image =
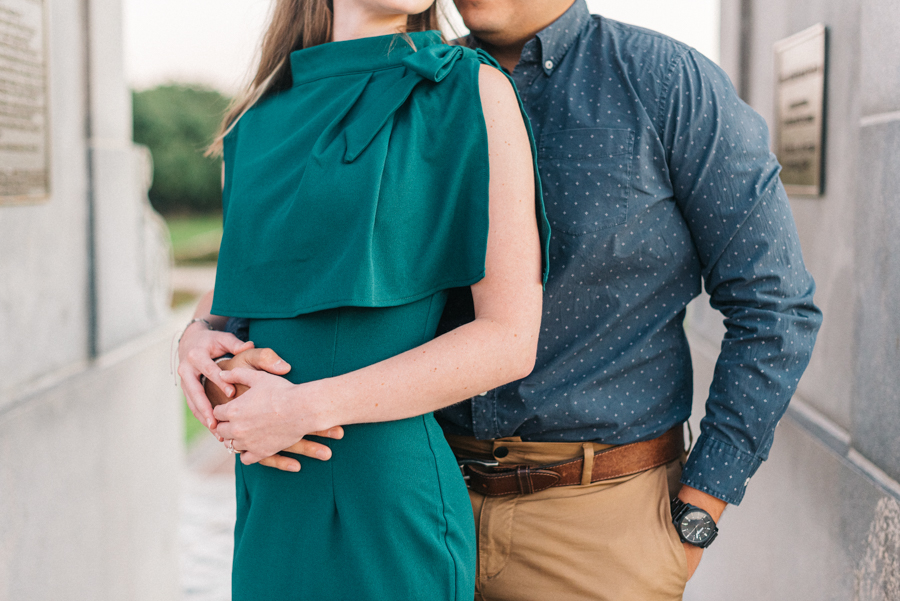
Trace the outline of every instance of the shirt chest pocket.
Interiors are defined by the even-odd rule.
[[[585,234],[624,223],[628,215],[628,206],[632,191],[631,181],[635,139],[634,131],[627,129],[588,128],[544,133],[540,138],[539,163],[541,180],[547,214],[553,230],[574,234]]]

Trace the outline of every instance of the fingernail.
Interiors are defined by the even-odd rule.
[[[229,386],[229,387],[226,388],[226,393],[228,397],[231,397],[235,392],[233,388]]]
[[[290,471],[295,472],[299,472],[300,470],[300,466],[299,464],[295,464],[290,467]]]
[[[208,419],[210,420],[207,420],[207,426],[208,428],[212,428],[214,423],[212,419]]]
[[[283,363],[283,362],[280,358],[274,365],[274,367],[277,367]]]
[[[321,460],[325,460],[329,459],[330,455],[329,451],[325,449],[321,449],[316,452],[317,459],[318,458]]]

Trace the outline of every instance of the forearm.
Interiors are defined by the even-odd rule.
[[[205,319],[215,330],[223,330],[228,319],[227,317],[214,315],[210,312],[212,306],[214,291],[210,290],[201,297],[193,314],[193,319]]]
[[[304,403],[328,400],[319,404],[321,424],[315,429],[325,429],[337,425],[398,420],[434,411],[527,375],[533,368],[537,345],[538,329],[531,324],[516,327],[486,318],[478,319],[405,353],[348,374],[299,386],[297,390],[298,402]]]

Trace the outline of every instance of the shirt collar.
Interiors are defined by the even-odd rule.
[[[519,63],[540,63],[545,72],[549,76],[565,55],[568,50],[577,39],[582,30],[590,20],[591,16],[585,0],[575,0],[571,7],[555,21],[536,34],[535,38],[528,41],[523,48]],[[481,44],[477,38],[470,34],[464,41],[465,45],[474,48],[480,48]]]
[[[538,33],[536,37],[540,42],[540,61],[545,72],[548,76],[561,61],[569,49],[578,38],[581,32],[590,20],[591,16],[585,0],[576,0],[571,7],[556,20]]]

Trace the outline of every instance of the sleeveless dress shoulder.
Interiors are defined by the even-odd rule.
[[[225,140],[224,234],[221,249],[213,310],[218,315],[250,317],[286,317],[337,306],[392,306],[419,299],[443,289],[471,285],[483,277],[488,224],[489,167],[486,132],[479,93],[478,74],[481,64],[498,65],[484,52],[441,43],[438,32],[412,33],[415,52],[401,36],[385,36],[325,44],[292,53],[293,88],[264,100],[242,117]],[[549,227],[539,192],[534,200],[544,246],[545,279]]]
[[[295,384],[345,374],[414,348],[433,338],[449,291],[483,279],[488,225],[488,169],[487,136],[478,91],[478,69],[494,62],[481,52],[442,44],[437,31],[331,43],[291,53],[292,88],[267,97],[245,114],[225,139],[224,227],[212,313],[246,319],[255,346],[272,348],[294,367],[286,377]],[[474,592],[475,546],[471,506],[459,469],[432,414],[397,421],[347,426],[342,441],[319,440],[333,449],[331,461],[302,458],[298,474],[235,462],[237,510],[232,578],[233,600],[378,599],[471,600]],[[549,232],[537,181],[535,203],[544,251],[545,279]]]

